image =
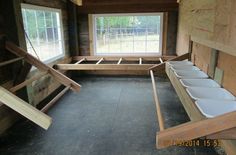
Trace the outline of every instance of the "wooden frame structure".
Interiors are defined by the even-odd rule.
[[[153,85],[154,93],[154,97],[157,109],[157,114],[159,122],[160,130],[157,134],[156,139],[156,144],[157,148],[163,148],[178,144],[180,142],[184,142],[198,138],[204,137],[210,139],[232,140],[236,140],[236,123],[235,119],[236,115],[236,112],[227,113],[210,119],[208,119],[202,115],[196,106],[193,100],[187,93],[186,91],[179,81],[179,80],[174,73],[170,68],[170,64],[166,63],[166,72],[180,99],[189,117],[190,117],[191,121],[177,126],[166,129],[164,129],[163,117],[162,116],[160,106],[156,92],[156,87],[154,77],[151,69],[151,72],[150,70]],[[223,147],[227,147],[231,146],[230,141],[223,141]],[[230,147],[231,151],[235,148]],[[233,150],[234,153],[236,150]]]
[[[161,64],[170,59],[176,58],[173,56],[151,57],[138,56],[132,57],[133,56],[128,57],[114,57],[110,56],[110,57],[87,56],[80,56],[72,58],[74,59],[72,60],[77,62],[76,63],[70,64],[57,64],[54,68],[61,70],[90,70],[94,71],[98,70],[115,71],[147,71],[152,67],[158,64]]]
[[[78,92],[79,91],[81,86],[61,73],[50,67],[46,65],[25,51],[14,44],[8,41],[7,41],[5,45],[6,50],[20,57],[0,63],[0,67],[22,60],[23,60],[34,66],[40,70],[42,72],[37,75],[13,87],[9,91],[2,87],[0,87],[0,102],[10,108],[17,112],[38,125],[44,129],[48,129],[51,124],[52,121],[50,117],[43,113],[47,111],[58,99],[70,89],[72,89]],[[32,106],[21,99],[14,94],[17,91],[37,80],[44,76],[49,75],[55,78],[57,81],[66,86],[66,88],[61,92],[42,109],[41,111]]]

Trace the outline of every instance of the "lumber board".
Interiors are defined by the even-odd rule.
[[[101,63],[104,59],[105,58],[101,58],[96,64],[97,65]]]
[[[71,86],[72,89],[78,92],[79,91],[81,86],[79,84],[72,80],[67,77],[61,73],[50,67],[46,65],[36,58],[29,54],[23,49],[22,49],[14,44],[8,41],[7,41],[5,46],[7,50],[21,57],[25,57],[23,58],[29,63],[33,65],[39,69],[39,70],[46,71],[51,75],[58,81],[64,85],[67,86]]]
[[[163,116],[161,110],[161,108],[159,100],[157,93],[156,85],[154,75],[152,69],[150,72],[152,82],[153,90],[154,99],[156,107],[157,112],[157,116],[158,122],[160,129],[160,131],[163,131],[165,129],[164,125]]]
[[[17,58],[3,62],[0,63],[0,67],[13,63],[19,61],[23,59],[23,57],[18,57],[20,58]]]
[[[121,64],[122,58],[120,58],[117,64],[119,64],[117,65]]]
[[[79,64],[86,60],[87,59],[83,58],[82,59],[76,62],[75,64]]]
[[[226,114],[209,119],[202,120],[194,122],[190,122],[186,123],[183,125],[170,128],[163,131],[161,131],[157,134],[157,138],[158,144],[156,145],[160,148],[166,146],[166,141],[172,141],[170,142],[181,141],[190,140],[202,137],[222,131],[236,127],[236,123],[235,119],[236,115],[236,112],[232,112]]]
[[[52,122],[52,119],[48,116],[43,113],[27,103],[10,92],[4,88],[2,87],[0,87],[0,102],[1,102],[7,106],[25,117],[38,125],[46,130],[48,129]]]
[[[128,70],[130,71],[147,70],[152,66],[154,65],[152,64],[141,64],[143,65],[135,64],[118,64],[120,65],[114,64],[98,64],[100,65],[94,64],[76,64],[78,65],[72,64],[57,64],[56,67],[57,69],[62,70],[120,70],[124,71]]]

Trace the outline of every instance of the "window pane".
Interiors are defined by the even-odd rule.
[[[153,53],[160,54],[161,50],[160,47],[162,41],[160,39],[162,34],[161,25],[161,18],[162,14],[156,14],[150,15],[146,14],[140,15],[132,15],[126,14],[124,15],[108,15],[104,16],[100,15],[94,15],[95,31],[95,46],[96,54],[120,54],[118,53],[127,54],[133,54],[137,53],[142,54]]]
[[[61,15],[59,10],[51,9],[46,8],[29,5],[22,5],[22,11],[24,26],[24,28],[27,33],[29,37],[29,41],[26,37],[27,43],[27,48],[28,52],[35,56],[36,56],[36,52],[41,61],[46,61],[60,57],[65,54],[64,53],[64,41],[62,37],[62,27],[60,19],[61,19]],[[32,43],[33,47],[31,46],[30,42]],[[31,8],[36,8],[37,7],[37,9],[33,9]]]

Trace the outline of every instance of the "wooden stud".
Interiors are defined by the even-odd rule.
[[[97,65],[101,63],[104,59],[105,58],[101,58],[96,64]]]
[[[18,57],[20,58],[17,58],[3,62],[0,63],[0,67],[13,63],[19,61],[23,59],[23,57]]]
[[[160,62],[163,63],[165,62],[161,59],[163,58],[159,58]]]
[[[163,117],[161,111],[159,100],[157,94],[156,85],[154,75],[152,70],[150,71],[152,83],[153,89],[154,100],[156,105],[157,114],[158,124],[159,122],[160,131],[163,131],[164,129],[164,124]]]
[[[121,64],[122,58],[120,58],[117,64],[119,64],[117,65]]]
[[[142,65],[142,58],[139,58],[139,65]]]
[[[65,87],[61,92],[48,103],[41,111],[45,113],[46,112],[61,98],[70,88],[71,87]]]
[[[52,75],[55,79],[61,83],[66,86],[71,86],[72,89],[76,91],[80,91],[81,86],[79,84],[72,80],[67,77],[61,73],[50,67],[46,65],[31,55],[29,54],[24,50],[15,45],[15,44],[8,41],[7,41],[5,46],[7,50],[21,57],[24,57],[27,62],[33,65],[39,69],[39,70],[48,71],[50,75]]]
[[[11,92],[15,92],[28,85],[29,84],[30,84],[34,81],[35,81],[48,74],[48,72],[43,72],[25,81],[18,85],[17,85],[10,89]]]
[[[82,59],[75,63],[75,64],[79,64],[83,62],[84,61],[86,61],[86,58],[82,58]]]
[[[7,106],[25,117],[38,125],[43,128],[47,130],[51,124],[52,120],[52,119],[43,113],[32,106],[16,96],[4,88],[2,87],[0,87],[0,102],[1,102]]]
[[[215,71],[214,79],[218,84],[222,85],[224,73],[224,71],[217,67],[216,66]]]

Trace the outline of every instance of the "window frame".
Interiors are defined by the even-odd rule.
[[[60,9],[48,7],[41,6],[29,4],[23,3],[21,3],[21,10],[24,9],[28,9],[40,11],[51,12],[55,12],[59,14],[59,19],[60,27],[56,27],[59,28],[60,28],[61,39],[62,49],[62,53],[58,54],[58,55],[53,57],[46,60],[42,60],[44,63],[49,64],[58,60],[65,57],[66,53],[65,48],[65,46],[64,31],[62,15],[62,10]],[[26,36],[25,35],[25,40],[27,40]],[[28,48],[27,51],[28,53]],[[23,16],[23,14],[21,15]],[[21,18],[23,19],[23,17]]]
[[[136,55],[143,56],[161,56],[163,53],[163,42],[164,24],[164,13],[158,12],[154,13],[120,13],[102,14],[93,14],[89,15],[89,27],[90,32],[88,32],[93,34],[90,34],[90,51],[91,55],[98,56],[138,56]],[[96,34],[96,29],[97,25],[96,24],[96,18],[99,17],[106,17],[109,16],[160,16],[160,32],[159,49],[160,52],[158,53],[153,53],[155,52],[150,53],[146,52],[130,53],[107,53],[109,52],[103,53],[97,53],[97,46],[96,48],[97,43],[96,42],[97,38]]]

